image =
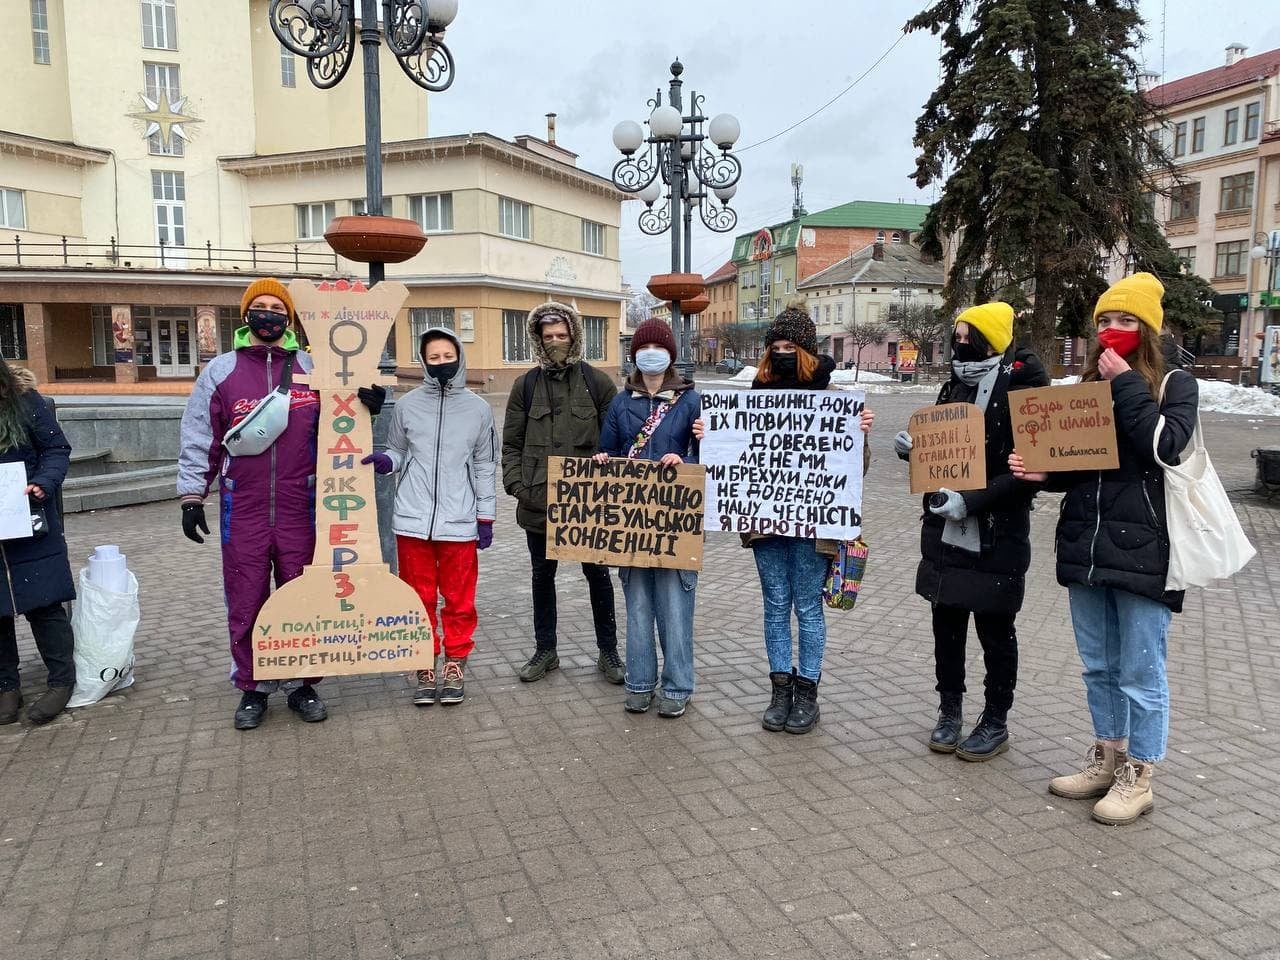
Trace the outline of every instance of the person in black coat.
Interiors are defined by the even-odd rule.
[[[71,448],[50,408],[35,389],[34,378],[28,371],[15,372],[0,362],[0,463],[24,463],[27,493],[34,511],[43,510],[46,530],[41,534],[0,542],[0,564],[6,581],[0,588],[0,725],[16,722],[22,702],[19,679],[15,616],[25,614],[48,672],[47,691],[28,709],[27,718],[36,725],[52,720],[66,707],[75,683],[74,640],[64,604],[76,597],[57,503],[59,490],[67,472]]]
[[[1166,590],[1169,561],[1169,534],[1165,504],[1164,473],[1155,453],[1164,463],[1176,464],[1193,434],[1198,418],[1198,383],[1190,374],[1178,370],[1165,379],[1166,364],[1160,341],[1163,287],[1153,275],[1141,273],[1119,280],[1099,300],[1093,312],[1098,331],[1081,380],[1110,382],[1116,428],[1119,466],[1114,470],[1049,474],[1027,472],[1017,454],[1009,456],[1013,474],[1065,492],[1056,534],[1057,580],[1069,590],[1071,614],[1095,736],[1081,773],[1054,778],[1048,787],[1053,794],[1074,799],[1102,797],[1093,808],[1093,818],[1108,824],[1132,823],[1153,808],[1151,781],[1153,765],[1166,756],[1170,694],[1165,669],[1167,633],[1173,613],[1182,611],[1183,592]]]
[[[944,489],[924,497],[920,558],[915,591],[931,603],[937,687],[940,698],[939,719],[927,745],[935,752],[951,753],[970,761],[987,761],[1008,748],[1007,714],[1012,705],[1017,673],[1016,615],[1022,605],[1025,574],[1030,562],[1030,507],[1037,487],[1012,477],[1007,462],[1013,443],[1008,394],[1012,388],[1049,385],[1043,367],[1034,355],[1023,348],[1009,356],[1014,314],[1010,305],[997,302],[972,307],[958,315],[953,334],[951,379],[942,387],[936,403],[976,403],[984,412],[987,485],[984,489],[959,492]],[[960,742],[965,674],[965,645],[971,613],[983,648],[985,664],[985,710],[969,737]],[[912,439],[904,430],[895,440],[896,451],[908,460]]]

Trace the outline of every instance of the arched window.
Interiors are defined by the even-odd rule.
[[[891,242],[895,244],[900,244],[902,241],[902,236],[900,232],[896,231],[891,235]]]
[[[876,237],[876,242],[881,243],[885,242],[885,234],[883,230],[877,232]]]

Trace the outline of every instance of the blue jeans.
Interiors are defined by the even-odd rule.
[[[632,693],[651,693],[659,683],[657,655],[654,639],[655,624],[663,655],[661,682],[662,695],[677,700],[686,700],[694,691],[693,622],[697,576],[695,571],[652,568],[623,568],[618,569],[626,603],[626,690]]]
[[[1128,755],[1142,763],[1163,760],[1168,742],[1169,694],[1166,672],[1167,633],[1172,614],[1167,605],[1121,590],[1072,584],[1069,588],[1070,609],[1096,738],[1104,740],[1129,740]]]
[[[784,537],[772,537],[752,544],[763,596],[765,645],[771,672],[790,674],[792,669],[791,613],[794,608],[798,627],[799,675],[815,682],[821,678],[826,631],[822,591],[830,563],[829,556],[818,553],[813,540]]]

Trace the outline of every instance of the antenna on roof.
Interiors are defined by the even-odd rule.
[[[797,219],[807,215],[803,202],[802,190],[803,178],[803,165],[794,162],[791,166],[791,181],[794,191],[792,214],[792,219]]]

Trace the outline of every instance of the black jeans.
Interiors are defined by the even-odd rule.
[[[1014,613],[973,613],[976,630],[983,649],[986,670],[985,685],[986,702],[989,706],[1006,711],[1011,707],[1016,684],[1018,660]],[[965,648],[970,612],[963,608],[935,605],[932,609],[937,684],[936,690],[941,693],[964,694]]]
[[[555,581],[558,565],[557,560],[547,558],[545,551],[545,534],[526,531],[532,569],[532,593],[536,650],[555,650],[557,645],[557,606]],[[581,567],[588,584],[597,644],[601,651],[617,651],[617,633],[612,579],[608,568],[602,565],[583,563]]]
[[[48,670],[48,687],[73,686],[76,680],[73,656],[74,640],[72,629],[63,604],[57,603],[31,610],[26,613],[36,644]],[[4,615],[0,620],[0,692],[19,689],[19,660],[15,630],[15,619]]]

